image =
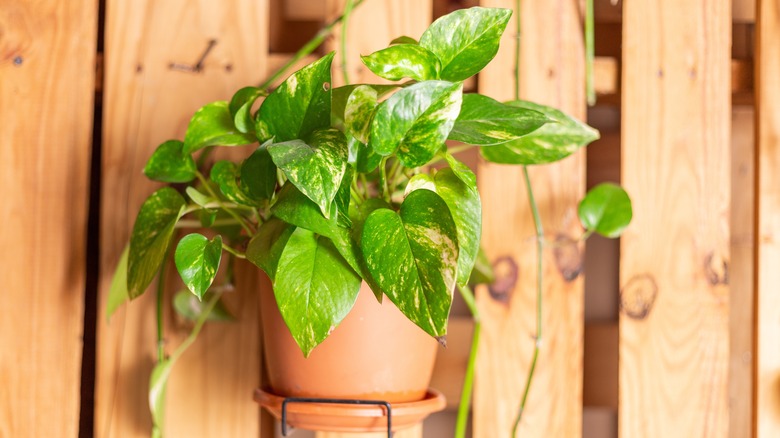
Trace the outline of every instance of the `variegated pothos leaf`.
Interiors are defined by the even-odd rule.
[[[373,280],[396,306],[412,321],[434,337],[446,335],[446,325],[452,300],[452,294],[456,281],[458,258],[458,245],[456,225],[444,200],[434,192],[427,190],[417,190],[407,196],[398,213],[386,208],[379,208],[370,213],[363,224],[360,242],[366,266]]]
[[[372,72],[381,77],[389,80],[396,81],[406,78],[422,81],[438,79],[440,67],[440,61],[431,51],[416,44],[397,44],[375,52],[370,55],[361,57],[362,61]]]

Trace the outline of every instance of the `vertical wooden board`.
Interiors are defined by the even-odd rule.
[[[368,0],[355,9],[348,22],[348,41],[347,45],[348,55],[347,69],[352,83],[370,82],[377,83],[389,82],[371,73],[361,62],[360,55],[368,55],[376,51],[387,47],[391,40],[399,36],[406,35],[418,39],[431,22],[432,12],[432,0]],[[333,80],[335,86],[344,84],[340,43],[341,35],[340,27],[336,27],[326,46],[326,50],[334,50],[338,52],[333,64]],[[327,20],[334,19],[342,14],[345,0],[327,0]]]
[[[387,432],[367,433],[347,433],[325,432],[320,432],[316,434],[316,438],[387,438]],[[393,438],[418,438],[422,437],[423,428],[421,423],[406,429],[403,429],[393,433]]]
[[[777,55],[780,50],[780,6],[776,1],[762,0],[758,2],[757,32],[758,36],[756,100],[757,120],[757,142],[756,161],[757,183],[756,203],[757,208],[756,237],[756,316],[755,337],[756,355],[755,396],[755,418],[758,438],[768,438],[780,435],[780,349],[777,344],[780,333],[780,294],[777,289],[780,284],[780,196],[780,177],[777,171],[780,167],[780,84],[777,79],[780,75],[780,59]]]
[[[735,106],[732,111],[731,155],[732,159],[731,174],[731,189],[733,194],[731,204],[731,262],[729,274],[730,298],[730,347],[729,402],[730,411],[729,434],[731,438],[753,437],[752,386],[753,382],[754,282],[754,259],[755,165],[754,109],[750,107]]]
[[[478,291],[478,299],[483,321],[474,399],[474,434],[479,437],[510,437],[514,417],[519,404],[532,354],[535,331],[536,259],[534,229],[520,167],[481,163],[478,169],[483,207],[483,243],[492,262],[500,261],[498,275],[510,264],[517,264],[518,281],[511,290]],[[557,258],[549,247],[544,256],[544,305],[542,349],[519,435],[525,437],[574,437],[580,435],[582,418],[583,284],[581,277],[581,248],[565,247],[556,254],[569,253],[567,261]],[[555,106],[581,119],[585,117],[584,78],[584,51],[578,2],[559,0],[523,0],[522,5],[521,96],[526,99]],[[531,168],[531,176],[547,239],[576,238],[582,233],[575,210],[585,187],[585,154],[580,152],[558,164]],[[479,76],[479,91],[500,100],[512,100],[516,12],[504,35],[498,56]],[[515,2],[508,0],[485,0],[481,5],[512,8]]]
[[[724,437],[728,435],[729,294],[730,144],[730,1],[705,1],[645,0],[624,3],[622,115],[622,180],[634,203],[634,221],[624,235],[621,246],[621,284],[619,413],[620,436],[628,438],[657,437]]]
[[[0,426],[0,437],[76,437],[79,426],[80,375],[84,303],[88,181],[92,131],[97,21],[97,3],[92,1],[0,1],[0,116],[3,121],[0,131],[0,183],[4,189],[3,201],[0,205],[0,264],[4,279],[3,303],[0,307]]]
[[[178,0],[124,2],[111,0],[107,3],[105,61],[104,127],[101,244],[100,318],[98,328],[98,358],[96,382],[96,437],[149,436],[151,425],[147,399],[148,379],[156,356],[154,291],[120,309],[108,324],[103,316],[109,283],[120,253],[126,242],[140,204],[159,185],[146,180],[141,172],[146,161],[158,144],[170,138],[182,138],[190,118],[196,109],[211,101],[229,99],[234,91],[243,86],[259,83],[266,75],[267,45],[267,2],[244,0],[196,3]],[[167,436],[259,436],[259,409],[251,398],[251,391],[260,383],[260,342],[257,309],[257,270],[237,273],[237,292],[226,297],[239,320],[235,323],[208,324],[198,340],[174,367],[167,395]],[[173,322],[173,311],[166,309],[166,349],[170,354],[188,332],[191,327]],[[171,64],[194,65],[213,38],[217,42],[206,57],[200,73],[171,68]],[[231,154],[249,154],[249,148],[235,148]]]

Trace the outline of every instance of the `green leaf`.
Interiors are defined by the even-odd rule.
[[[510,9],[501,9],[474,7],[469,9],[461,9],[444,16],[434,21],[421,37],[419,44],[432,52],[440,59],[442,67],[440,76],[442,80],[461,81],[477,73],[489,63],[497,53],[501,36],[509,20],[512,13]]]
[[[405,167],[416,167],[426,164],[439,151],[450,132],[460,110],[462,91],[462,83],[454,84],[442,81],[428,81],[418,83],[398,91],[385,101],[380,104],[371,123],[371,132],[368,146],[384,157],[397,151],[398,157]]]
[[[215,163],[210,172],[210,179],[217,184],[222,194],[229,200],[236,203],[251,206],[257,205],[256,203],[243,189],[239,184],[240,178],[240,172],[235,163],[227,160],[220,160]]]
[[[362,143],[367,143],[370,131],[370,123],[377,105],[378,93],[372,86],[362,85],[354,89],[347,100],[344,113],[345,121],[345,125],[347,132]]]
[[[520,164],[524,165],[543,164],[559,161],[575,152],[580,148],[599,138],[598,131],[556,109],[526,101],[512,101],[507,104],[540,112],[556,122],[546,124],[532,133],[513,141],[488,148],[480,148],[480,152],[487,161],[504,164]]]
[[[595,232],[609,238],[617,238],[629,224],[633,215],[630,197],[622,187],[612,183],[603,183],[592,188],[578,206],[578,215],[584,227],[590,232]]]
[[[363,226],[361,246],[367,268],[373,279],[397,307],[412,321],[434,337],[446,335],[446,325],[452,300],[452,293],[456,280],[458,253],[457,229],[447,206],[440,196],[430,190],[417,190],[408,195],[401,206],[400,215],[389,209],[378,209],[369,214]]]
[[[415,44],[397,44],[365,56],[361,56],[362,61],[372,72],[381,77],[393,81],[397,81],[407,77],[419,81],[438,79],[440,67],[440,61],[432,52],[425,48]]]
[[[210,202],[215,200],[209,196],[204,194],[191,186],[187,186],[185,191],[189,198],[196,204],[204,208]]]
[[[349,137],[348,142],[350,150],[350,162],[354,163],[356,170],[361,173],[370,173],[377,169],[383,158],[366,145],[353,137]]]
[[[152,371],[149,384],[149,405],[152,416],[154,435],[161,437],[164,428],[165,412],[165,402],[167,389],[167,385],[174,362],[172,359],[165,359],[156,364]]]
[[[220,263],[222,251],[222,238],[218,235],[210,241],[201,234],[193,233],[182,238],[179,242],[174,255],[174,260],[178,271],[184,283],[191,292],[201,300],[215,278]]]
[[[185,200],[177,191],[169,187],[163,187],[148,197],[141,207],[132,230],[128,260],[128,271],[127,286],[130,299],[136,298],[142,294],[151,282],[164,261],[169,244],[173,235],[175,225],[185,207]]]
[[[300,140],[295,140],[269,145],[268,150],[274,162],[285,174],[290,182],[309,198],[317,204],[325,217],[330,217],[330,208],[346,171],[348,156],[348,150],[345,137],[340,131],[333,129],[316,131],[312,136],[310,142],[311,146]]]
[[[129,246],[126,246],[121,255],[112,279],[107,300],[106,311],[106,320],[109,321],[111,317],[117,309],[129,299],[127,283],[128,258],[129,250]]]
[[[467,283],[478,253],[481,236],[482,213],[481,208],[481,202],[476,185],[470,185],[462,181],[451,169],[445,168],[436,173],[434,179],[436,192],[445,202],[449,208],[456,227],[459,247],[458,260],[458,270],[457,283],[462,286]]]
[[[344,177],[343,177],[339,188],[334,199],[334,203],[338,211],[338,225],[344,228],[349,228],[352,226],[352,222],[349,216],[349,208],[351,200],[351,187],[355,172],[353,166],[347,165]]]
[[[273,214],[280,219],[295,226],[309,230],[331,239],[338,250],[356,272],[360,272],[360,266],[358,262],[357,251],[351,238],[349,230],[340,226],[338,216],[338,209],[335,203],[331,205],[330,219],[326,219],[322,214],[318,206],[299,191],[292,184],[284,186],[280,192],[272,210]]]
[[[461,111],[448,138],[468,144],[482,146],[491,146],[518,139],[538,129],[551,120],[540,112],[524,108],[504,104],[486,96],[478,94],[464,94],[462,103]]]
[[[196,165],[191,155],[183,153],[183,142],[176,140],[170,140],[160,144],[148,161],[143,171],[146,176],[153,180],[172,183],[182,183],[192,181],[196,176]]]
[[[292,233],[281,255],[274,284],[274,291],[280,312],[294,339],[306,356],[334,330],[352,308],[359,292],[361,279],[350,267],[335,248],[330,240],[299,227]]]
[[[233,118],[234,124],[238,130],[243,133],[251,133],[254,129],[254,121],[251,112],[252,107],[257,99],[265,93],[258,87],[249,86],[240,89],[234,94],[229,104],[229,109],[230,113]]]
[[[207,228],[211,227],[214,223],[220,210],[214,209],[205,208],[198,210],[198,217],[200,221],[202,227]]]
[[[388,45],[403,44],[418,44],[417,40],[411,37],[407,36],[399,36],[391,41]]]
[[[250,144],[256,141],[253,135],[240,132],[235,126],[233,119],[228,108],[228,103],[224,101],[217,101],[206,105],[198,110],[191,119],[185,135],[183,153],[190,154],[204,147],[217,145],[226,146],[234,146]]]
[[[338,87],[332,90],[331,105],[331,126],[335,128],[344,129],[345,109],[349,97],[356,87],[368,86],[376,90],[378,98],[382,97],[401,86],[401,84],[395,84],[381,85],[377,84],[371,85],[354,84]]]
[[[240,171],[240,177],[241,187],[245,188],[246,193],[251,196],[254,200],[259,201],[267,200],[271,199],[275,191],[277,181],[277,177],[276,167],[267,149],[267,146],[261,146],[249,157],[243,161]]]
[[[471,187],[477,187],[477,183],[476,176],[470,168],[461,162],[456,159],[455,157],[448,153],[444,153],[445,159],[454,173],[460,180],[466,184]]]
[[[173,306],[175,310],[179,315],[188,320],[194,321],[201,317],[207,306],[206,302],[208,302],[212,296],[214,292],[206,292],[203,302],[187,290],[181,290],[175,294],[173,301]],[[206,317],[206,321],[234,321],[235,317],[229,312],[220,298]]]
[[[296,227],[276,217],[272,217],[263,223],[247,247],[246,256],[248,260],[263,270],[269,277],[273,281],[275,277],[279,259],[286,244]]]
[[[315,130],[330,127],[331,101],[331,63],[335,53],[330,53],[319,60],[294,73],[269,95],[264,101],[257,114],[255,129],[258,139],[265,141],[273,137],[276,142],[284,142],[308,137]]]

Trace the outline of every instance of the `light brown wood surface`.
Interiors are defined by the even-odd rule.
[[[347,433],[325,432],[319,432],[315,437],[320,438],[387,438],[387,432],[367,433]],[[423,432],[422,423],[406,429],[403,429],[393,433],[393,438],[418,438],[423,436],[422,433]]]
[[[730,1],[707,1],[630,1],[623,5],[622,180],[634,203],[634,220],[621,241],[621,284],[619,414],[620,437],[626,438],[689,437],[724,437],[728,435],[729,296],[728,275],[730,260],[730,92]]]
[[[159,143],[171,138],[182,138],[190,118],[196,109],[213,100],[229,100],[233,92],[242,86],[256,84],[266,77],[267,43],[268,37],[267,2],[243,0],[198,3],[176,0],[132,2],[109,0],[106,7],[105,73],[101,250],[101,274],[98,330],[95,427],[96,437],[149,436],[151,425],[147,399],[148,378],[156,357],[154,291],[120,309],[108,325],[103,315],[109,282],[120,253],[127,240],[140,204],[159,185],[146,180],[141,171],[147,159]],[[238,318],[238,322],[207,324],[196,343],[181,358],[174,367],[167,394],[167,437],[242,437],[259,435],[260,411],[250,395],[260,382],[260,331],[257,316],[257,270],[251,269],[236,274],[237,291],[226,296],[228,306]],[[177,321],[168,307],[165,312],[166,324],[166,350],[170,354],[190,330],[190,326]],[[204,61],[202,71],[194,72],[172,69],[170,64],[194,65],[212,39],[217,42]],[[241,155],[250,153],[249,148],[235,148],[231,153]]]
[[[67,2],[2,0],[0,4],[0,117],[3,121],[0,131],[0,183],[5,190],[0,206],[0,267],[4,280],[3,302],[0,306],[0,437],[74,437],[78,434],[85,279],[85,254],[93,109],[97,19],[97,2],[77,0]]]
[[[522,394],[534,344],[535,326],[535,242],[532,218],[525,192],[521,167],[481,164],[478,169],[483,207],[483,243],[491,262],[506,257],[517,264],[519,276],[516,285],[498,300],[484,289],[477,293],[483,322],[474,399],[474,437],[508,437]],[[519,434],[524,437],[575,437],[581,435],[582,419],[583,283],[578,273],[581,267],[581,251],[569,247],[567,261],[559,266],[551,249],[546,250],[544,261],[544,339],[535,377]],[[522,25],[521,94],[523,98],[558,107],[580,119],[585,117],[583,45],[578,2],[558,0],[523,0],[522,5]],[[584,190],[585,154],[581,152],[556,165],[532,168],[531,176],[547,239],[554,240],[560,236],[577,238],[581,232],[575,208]],[[515,14],[502,39],[499,55],[479,76],[479,91],[499,100],[513,99],[513,62],[516,37]],[[508,0],[485,0],[481,5],[512,8],[515,2]]]
[[[729,384],[729,407],[730,411],[729,434],[731,438],[753,437],[753,412],[752,399],[754,344],[754,255],[755,169],[754,162],[755,158],[754,111],[752,107],[736,106],[732,109],[731,155],[732,159],[731,174],[731,188],[733,194],[731,204],[731,263],[729,273],[730,299],[730,361]]]
[[[780,127],[780,58],[777,54],[780,50],[780,3],[768,0],[760,0],[758,4],[757,31],[758,39],[756,66],[757,70],[756,105],[758,122],[756,160],[757,183],[756,204],[757,208],[756,237],[757,250],[755,263],[756,267],[755,328],[756,364],[755,387],[755,415],[758,438],[768,438],[780,435],[780,234]]]

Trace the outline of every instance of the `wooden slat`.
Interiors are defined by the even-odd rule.
[[[732,158],[731,175],[732,200],[731,207],[731,262],[729,274],[730,296],[730,362],[729,385],[730,413],[729,436],[733,438],[753,437],[753,417],[752,401],[750,396],[753,382],[754,286],[754,256],[755,168],[754,163],[755,157],[754,110],[749,107],[734,107],[732,113],[731,154]]]
[[[128,2],[111,0],[107,2],[105,63],[106,81],[105,92],[101,250],[101,288],[96,399],[96,437],[148,436],[151,424],[147,406],[148,377],[156,357],[155,344],[154,292],[149,293],[119,311],[108,325],[102,315],[110,279],[119,255],[127,239],[140,204],[158,185],[147,181],[140,171],[158,143],[171,138],[182,138],[190,117],[197,108],[211,101],[230,98],[232,92],[242,86],[259,83],[266,75],[268,30],[266,1],[239,0],[195,4],[182,0]],[[166,435],[176,437],[259,436],[259,408],[251,400],[251,391],[260,384],[260,346],[257,313],[257,270],[250,270],[237,273],[236,283],[239,291],[227,297],[228,305],[239,319],[236,323],[207,325],[199,339],[175,366],[168,390]],[[166,350],[171,353],[191,328],[175,321],[169,308],[166,313]],[[206,58],[201,73],[171,69],[171,63],[192,64],[196,62],[212,39],[217,42]],[[233,154],[248,154],[247,148],[235,148]]]
[[[316,434],[316,438],[387,438],[387,432],[367,433],[361,433],[359,434],[353,433],[320,432]],[[406,429],[403,429],[393,433],[393,438],[417,438],[422,437],[423,428],[421,423]]]
[[[730,2],[726,0],[711,1],[643,0],[624,3],[622,115],[622,179],[634,202],[634,218],[621,243],[620,390],[620,436],[625,438],[660,437],[724,437],[728,435],[729,289],[728,285],[730,173]]]
[[[0,264],[4,280],[3,302],[0,308],[0,437],[75,437],[78,431],[85,274],[85,255],[89,166],[92,128],[97,21],[97,2],[78,0],[66,2],[51,0],[38,2],[3,0],[0,5],[0,110],[3,126],[0,130],[0,184],[5,188],[0,210]]]
[[[780,294],[778,290],[780,283],[780,195],[780,101],[780,59],[777,55],[780,51],[780,4],[770,0],[759,0],[758,5],[757,28],[758,41],[756,65],[757,71],[756,109],[758,122],[756,160],[757,183],[756,204],[757,208],[756,237],[757,250],[755,263],[756,267],[755,342],[756,347],[755,414],[758,438],[768,438],[780,435],[780,399],[778,387],[780,380],[780,349],[777,344],[780,333]]]
[[[519,279],[513,289],[492,294],[483,289],[477,293],[483,321],[482,338],[478,359],[474,406],[474,437],[510,437],[513,420],[520,401],[532,353],[535,319],[535,262],[534,230],[520,167],[483,164],[478,169],[483,207],[483,242],[491,260],[510,260],[518,266]],[[567,261],[559,266],[551,250],[545,253],[544,290],[544,336],[541,353],[519,436],[530,437],[573,437],[581,435],[582,420],[583,282],[577,274],[581,268],[578,248],[567,248]],[[581,119],[585,117],[583,45],[578,3],[566,0],[523,0],[522,5],[522,54],[521,93],[523,98],[558,107]],[[576,206],[584,190],[585,153],[578,153],[559,164],[532,168],[531,175],[547,238],[553,240],[560,236],[576,238],[581,232],[576,216]],[[504,35],[500,52],[493,62],[479,77],[479,91],[500,100],[512,99],[515,28],[513,17]],[[515,3],[510,0],[485,0],[482,5],[512,8]],[[503,269],[510,263],[501,263]]]

